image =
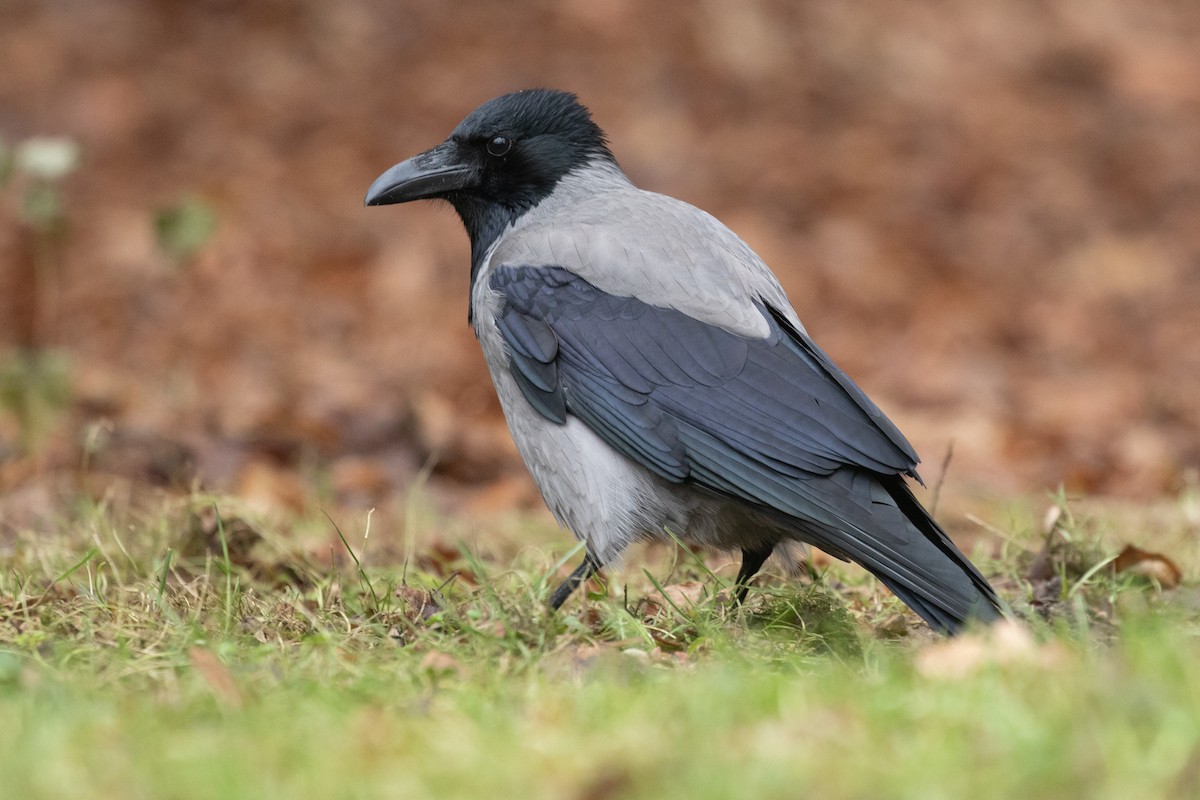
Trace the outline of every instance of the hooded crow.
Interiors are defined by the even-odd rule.
[[[466,116],[446,141],[385,171],[365,195],[368,206],[438,198],[453,205],[471,238],[470,316],[516,445],[554,516],[587,546],[584,561],[550,598],[558,609],[578,585],[638,540],[670,539],[743,552],[737,599],[777,545],[795,539],[864,566],[932,627],[953,634],[969,620],[998,619],[1000,602],[993,589],[913,496],[905,477],[918,478],[916,452],[886,416],[812,341],[771,270],[742,240],[712,216],[684,202],[635,187],[618,166],[603,132],[573,94],[539,88],[496,97]]]

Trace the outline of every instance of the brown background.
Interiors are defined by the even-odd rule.
[[[629,2],[265,2],[0,0],[0,134],[10,143],[30,135],[70,135],[83,146],[83,164],[64,184],[69,229],[48,278],[29,286],[33,242],[10,193],[0,198],[0,352],[24,341],[71,355],[74,408],[35,465],[15,447],[11,420],[0,426],[6,493],[48,474],[78,471],[82,438],[103,431],[89,470],[153,483],[206,485],[289,503],[310,492],[362,505],[387,501],[429,463],[440,496],[492,508],[533,502],[527,481],[512,455],[466,316],[468,242],[452,212],[429,204],[364,210],[360,201],[371,180],[390,164],[441,140],[466,112],[497,93],[535,85],[571,89],[591,107],[635,183],[699,204],[732,226],[776,269],[815,338],[906,430],[935,478],[949,441],[956,446],[948,486],[1000,495],[1055,488],[1144,498],[1175,491],[1200,459],[1200,4],[1187,0],[1023,2],[712,2],[664,5]],[[190,195],[203,199],[220,218],[216,234],[190,263],[173,264],[154,243],[153,213]]]

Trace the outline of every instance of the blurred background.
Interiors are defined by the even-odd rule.
[[[952,444],[945,494],[1002,497],[1055,490],[1143,499],[1179,492],[1200,464],[1200,10],[1193,0],[855,3],[746,0],[655,6],[624,0],[423,3],[189,0],[0,0],[0,516],[9,530],[48,510],[62,491],[199,487],[233,492],[269,508],[393,506],[421,479],[444,508],[488,513],[540,504],[511,446],[466,317],[469,244],[453,211],[430,204],[363,209],[364,190],[384,168],[439,141],[479,102],[514,89],[545,85],[576,92],[608,132],[620,163],[639,186],[679,197],[716,214],[774,267],[814,337],[882,406],[916,445],[932,483]]]

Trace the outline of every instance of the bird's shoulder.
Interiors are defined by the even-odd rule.
[[[797,327],[801,327],[775,275],[748,245],[716,218],[684,201],[625,185],[591,193],[572,192],[569,202],[548,202],[500,239],[492,255],[489,271],[525,267],[556,267],[569,271],[603,292],[620,297],[632,297],[652,306],[673,308],[699,320],[742,335],[761,338],[769,333],[760,308],[762,302],[785,311]]]

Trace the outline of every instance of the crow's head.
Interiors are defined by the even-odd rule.
[[[421,199],[443,199],[454,205],[474,242],[491,231],[497,222],[511,221],[549,196],[564,175],[598,161],[614,162],[603,132],[593,121],[588,110],[571,93],[536,88],[504,95],[489,101],[470,113],[444,142],[385,171],[371,186],[365,198],[366,205],[383,205]]]

